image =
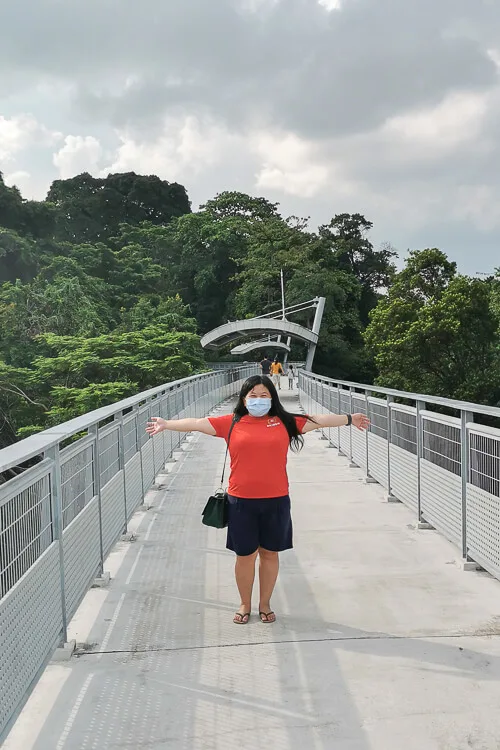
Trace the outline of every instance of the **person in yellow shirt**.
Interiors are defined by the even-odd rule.
[[[270,371],[274,385],[279,389],[281,389],[281,375],[284,375],[284,371],[282,366],[278,359],[278,356],[276,356],[274,361],[271,365]]]

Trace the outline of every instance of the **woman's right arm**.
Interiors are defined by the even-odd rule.
[[[189,418],[174,420],[168,420],[158,417],[152,417],[146,428],[146,432],[151,436],[156,435],[165,430],[180,432],[200,432],[212,436],[217,434],[215,429],[210,422],[208,418]]]

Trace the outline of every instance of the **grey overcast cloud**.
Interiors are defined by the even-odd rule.
[[[153,174],[186,185],[194,208],[222,190],[233,189],[263,195],[281,203],[283,213],[310,216],[313,228],[341,212],[362,213],[374,223],[373,243],[391,242],[404,258],[407,248],[440,247],[467,273],[490,272],[500,261],[500,0],[141,0],[17,0],[2,3],[0,11],[0,167],[8,184],[16,184],[26,197],[44,198],[51,181],[88,171],[97,176],[122,170]]]

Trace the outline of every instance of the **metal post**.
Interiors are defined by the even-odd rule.
[[[199,406],[198,391],[199,387],[198,386],[199,382],[198,380],[194,382],[193,387],[193,415],[195,418],[199,418]],[[219,376],[215,376],[216,379]]]
[[[100,471],[99,448],[99,427],[97,423],[93,424],[88,430],[89,435],[94,435],[93,451],[94,489],[94,493],[97,497],[98,505],[99,528],[100,562],[99,575],[102,576],[104,569],[103,527],[102,526],[102,509],[101,486]]]
[[[122,414],[120,414],[119,419],[115,414],[115,419],[118,423],[118,469],[122,471],[123,475],[123,486],[124,508],[124,522],[123,535],[127,532],[128,521],[127,492],[125,468],[124,441],[123,418]]]
[[[337,414],[340,415],[341,413],[341,388],[338,383],[337,385],[338,399],[338,403]],[[340,426],[337,428],[338,434],[338,449],[339,455],[343,455],[341,449],[341,439],[340,437],[342,428]]]
[[[416,406],[416,421],[417,443],[417,516],[419,522],[423,522],[421,506],[421,461],[423,457],[423,422],[421,412],[425,410],[426,406],[425,402],[417,401]]]
[[[141,501],[141,505],[144,504],[144,475],[142,457],[142,452],[141,437],[139,434],[139,407],[134,407],[134,420],[136,439],[136,448],[139,453],[140,457],[141,486],[141,495],[142,499]]]
[[[68,639],[67,628],[67,618],[65,584],[64,550],[63,543],[62,491],[60,456],[59,445],[56,446],[46,451],[45,456],[52,460],[51,487],[51,493],[54,535],[54,539],[58,541],[59,555],[60,579],[61,606],[62,620],[62,644],[67,643]]]
[[[332,404],[333,397],[332,388],[329,384],[327,391],[328,395],[328,413],[333,415],[333,402]],[[332,436],[332,429],[335,429],[331,427],[328,430],[328,447],[331,448],[333,447]]]
[[[166,434],[165,430],[162,434],[161,440],[162,446],[162,466],[164,467],[167,459],[166,442]],[[168,396],[166,391],[161,394],[160,407],[160,411],[159,416],[163,418],[163,413],[165,405],[166,405]]]
[[[365,431],[366,443],[366,468],[367,480],[368,482],[373,481],[373,478],[371,477],[369,465],[369,428]],[[370,401],[369,403],[370,392],[365,390],[366,415],[369,420],[370,418]]]
[[[354,467],[352,449],[352,427],[349,427],[349,458],[351,466]],[[349,395],[350,399],[349,406],[350,413],[352,414],[353,408],[353,400],[352,387],[349,387]]]
[[[388,494],[388,499],[393,500],[395,499],[392,494],[391,479],[390,450],[390,448],[392,441],[392,416],[391,403],[393,403],[394,399],[392,396],[388,395],[386,398],[387,408],[387,472]]]
[[[329,411],[327,401],[325,394],[326,389],[325,384],[318,380],[319,386],[321,389],[321,404],[324,414],[327,415]],[[322,428],[322,435],[321,439],[327,441],[329,438],[326,433],[329,432],[329,428]]]
[[[462,491],[462,555],[464,559],[468,559],[467,530],[467,485],[469,481],[470,466],[469,439],[467,424],[474,421],[474,417],[473,413],[461,410],[461,469]]]

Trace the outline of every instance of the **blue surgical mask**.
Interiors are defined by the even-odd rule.
[[[250,415],[254,417],[262,417],[266,415],[270,410],[272,402],[271,398],[248,398],[246,402],[246,407]]]

